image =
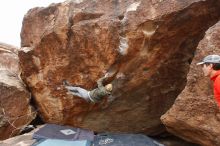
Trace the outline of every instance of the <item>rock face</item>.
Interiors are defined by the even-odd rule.
[[[22,81],[19,77],[20,76],[19,72],[18,55],[17,48],[14,47],[6,44],[0,43],[0,98],[0,139],[2,140],[18,134],[22,128],[28,124],[35,118],[35,114],[29,104],[30,98],[30,94],[26,89]]]
[[[214,99],[213,94],[212,84],[209,78],[205,78],[202,72],[202,68],[195,65],[197,62],[201,61],[204,56],[211,54],[220,54],[220,21],[215,26],[211,27],[206,33],[205,37],[203,39],[200,43],[196,51],[195,57],[190,67],[190,71],[187,77],[187,84],[183,92],[179,95],[171,109],[164,115],[162,117],[163,122],[166,126],[168,130],[174,134],[187,140],[193,142],[200,144],[204,146],[220,146],[220,135],[219,137],[220,129],[220,111],[217,106],[217,104]]]
[[[63,3],[53,4],[46,8],[35,8],[30,10],[24,18],[21,35],[23,51],[19,51],[19,57],[21,64],[23,78],[35,97],[35,101],[40,111],[41,116],[45,122],[66,124],[90,129],[99,132],[104,131],[119,132],[142,132],[148,134],[156,134],[164,130],[159,117],[166,112],[173,103],[175,99],[185,86],[187,72],[195,50],[199,41],[203,36],[205,31],[220,18],[220,1],[216,0],[147,0],[86,0],[78,2],[68,1]],[[62,80],[66,79],[73,85],[82,87],[88,90],[96,89],[96,83],[97,79],[103,76],[107,70],[118,74],[108,82],[114,83],[113,95],[116,99],[109,105],[106,101],[96,104],[90,104],[79,98],[68,95],[62,84]]]

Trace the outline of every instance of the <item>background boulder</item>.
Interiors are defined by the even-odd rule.
[[[20,74],[19,63],[17,52],[19,50],[15,47],[6,44],[0,43],[0,98],[0,140],[8,138],[17,134],[28,124],[35,118],[35,114],[32,108],[29,104],[31,96],[24,85],[24,84],[20,78]]]
[[[204,77],[201,66],[196,66],[196,63],[200,62],[205,56],[212,54],[220,54],[220,22],[209,29],[206,33],[205,37],[201,41],[196,51],[195,56],[192,63],[190,67],[190,71],[187,76],[187,84],[183,92],[179,95],[171,109],[161,118],[163,122],[166,126],[168,131],[186,140],[200,144],[204,146],[220,146],[220,126],[220,111],[214,98],[213,93],[212,81],[210,81],[209,77]]]

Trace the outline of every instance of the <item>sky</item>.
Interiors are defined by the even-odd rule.
[[[22,26],[22,21],[24,16],[27,12],[30,9],[36,7],[46,7],[52,3],[64,2],[66,0],[1,0],[0,3],[0,42],[5,43],[18,47],[20,47],[20,34]]]

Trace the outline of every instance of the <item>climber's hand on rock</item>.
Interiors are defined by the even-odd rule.
[[[105,75],[105,78],[111,77],[111,74],[107,72]]]

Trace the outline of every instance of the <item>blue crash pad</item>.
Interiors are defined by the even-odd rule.
[[[66,140],[50,139],[45,139],[47,140],[43,140],[33,145],[34,146],[90,146],[91,144],[90,142],[86,140],[80,141],[70,141]]]
[[[83,129],[79,128],[77,128],[69,126],[64,126],[53,124],[46,124],[45,126],[41,128],[33,134],[33,138],[36,139],[55,139],[72,140],[88,140],[93,141],[94,139],[94,135],[93,131]]]

